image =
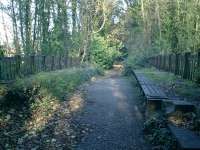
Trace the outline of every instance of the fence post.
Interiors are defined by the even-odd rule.
[[[66,54],[65,54],[64,59],[64,63],[66,69],[68,66],[68,58]]]
[[[199,69],[200,69],[200,52],[198,52],[197,64]]]
[[[72,67],[72,58],[70,57],[68,57],[68,67]]]
[[[73,66],[74,64],[73,65],[74,61],[73,57],[72,56],[70,60],[71,67],[75,67]]]
[[[42,71],[46,71],[46,56],[44,55],[42,55]]]
[[[161,55],[161,68],[163,71],[164,67],[164,55]]]
[[[59,65],[59,69],[62,69],[61,59],[62,57],[60,53],[59,56],[59,63],[58,61]]]
[[[16,72],[17,76],[20,76],[21,74],[21,56],[19,55],[17,55],[15,56],[16,60]]]
[[[179,60],[180,56],[179,58],[180,54],[176,54],[175,57],[175,68],[174,72],[175,70],[175,75],[178,75],[179,73]]]
[[[162,55],[160,55],[159,66],[160,71],[162,68]]]
[[[164,66],[163,68],[164,64],[163,66],[164,62],[163,59],[164,61],[163,56],[162,54],[161,56],[161,70],[163,70]]]
[[[192,53],[188,52],[186,54],[185,52],[184,59],[185,59],[184,68],[183,78],[185,79],[189,79],[190,75],[190,65],[189,58],[191,54]]]
[[[156,58],[156,62],[155,67],[158,68],[158,56],[154,57]]]
[[[160,71],[161,63],[161,58],[159,54],[158,59],[158,68]]]
[[[163,55],[163,70],[167,71],[165,70],[167,70],[166,63],[167,65],[166,59],[166,55]]]
[[[53,55],[51,61],[51,70],[54,70],[55,63],[55,59]]]
[[[35,55],[32,55],[30,56],[31,60],[30,58],[31,62],[31,73],[35,73]]]
[[[171,72],[172,68],[171,70],[172,66],[172,54],[169,54],[168,61],[169,61],[169,65],[168,68],[169,66],[168,71]]]
[[[65,56],[65,67],[66,69],[68,65],[67,61],[68,63],[68,59],[66,55]]]
[[[157,63],[157,58],[158,57],[154,56],[154,67],[156,67]]]

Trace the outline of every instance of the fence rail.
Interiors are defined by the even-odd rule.
[[[162,70],[174,73],[175,75],[179,75],[185,79],[196,81],[198,77],[199,79],[200,77],[200,52],[193,54],[189,52],[181,54],[179,54],[159,55],[154,57],[149,58],[149,62],[155,67],[161,70]]]
[[[0,81],[9,81],[14,80],[17,78],[26,76],[44,71],[47,72],[65,68],[72,67],[80,65],[80,62],[78,58],[62,56],[63,55],[52,56],[40,55],[22,56],[16,55],[18,56],[10,57],[0,57]]]

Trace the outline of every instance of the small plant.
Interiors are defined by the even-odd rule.
[[[123,75],[128,76],[132,75],[132,67],[129,65],[125,63],[124,64]]]
[[[175,150],[175,146],[176,144],[174,139],[171,135],[169,129],[168,131],[166,120],[162,117],[158,115],[154,115],[154,116],[146,121],[144,125],[144,129],[143,130],[146,136],[146,138],[149,142],[155,146],[154,149],[174,150]]]

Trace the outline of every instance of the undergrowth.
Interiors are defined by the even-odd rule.
[[[143,130],[145,134],[146,140],[150,142],[153,146],[154,145],[153,149],[158,150],[176,150],[176,142],[174,138],[172,136],[168,128],[167,127],[167,123],[166,119],[159,114],[155,114],[148,118],[144,124],[144,128]]]
[[[47,73],[40,73],[24,79],[20,79],[16,81],[13,85],[6,87],[1,86],[0,95],[1,93],[0,110],[0,148],[11,149],[15,149],[17,145],[21,144],[22,137],[33,136],[42,130],[45,126],[45,125],[59,108],[63,101],[68,100],[71,94],[78,86],[84,82],[90,80],[94,76],[103,73],[96,68],[90,67],[85,68],[77,68],[69,69]]]

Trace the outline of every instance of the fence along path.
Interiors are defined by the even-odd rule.
[[[52,71],[65,68],[77,66],[81,63],[80,62],[78,58],[62,56],[63,55],[52,56],[40,55],[22,56],[16,55],[18,56],[8,57],[0,57],[0,80],[1,82],[14,80],[17,78],[26,76],[40,72],[45,71]]]
[[[197,77],[200,78],[200,52],[193,54],[189,52],[181,54],[179,54],[159,55],[154,57],[151,57],[149,60],[152,65],[159,69],[174,73],[175,75],[179,75],[185,79],[196,81]]]

